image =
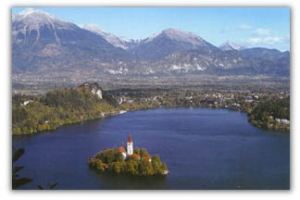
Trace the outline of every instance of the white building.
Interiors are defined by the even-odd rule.
[[[123,142],[122,146],[117,150],[122,154],[124,160],[128,157],[126,156],[131,156],[136,158],[140,160],[141,158],[141,156],[135,153],[134,152],[133,146],[133,142],[131,138],[131,137],[130,133],[128,138],[127,145],[127,150],[125,147]],[[152,160],[150,156],[147,156],[143,158],[145,160],[149,162],[153,161]]]
[[[125,160],[127,156],[126,151],[124,144],[122,144],[122,146],[118,149],[119,151],[122,155],[124,160]]]
[[[281,123],[285,125],[290,124],[289,120],[285,119],[281,119]]]
[[[26,100],[28,101],[24,101],[21,105],[21,106],[25,106],[34,101],[32,100]]]
[[[132,155],[133,153],[133,143],[131,139],[131,135],[129,134],[127,145],[127,153],[128,155]]]
[[[123,159],[125,160],[127,156],[128,156],[132,155],[136,157],[136,156],[140,156],[139,155],[135,155],[133,152],[133,143],[131,139],[131,135],[129,134],[127,145],[127,150],[124,145],[124,142],[120,148],[118,148],[118,150],[121,154],[122,152]]]

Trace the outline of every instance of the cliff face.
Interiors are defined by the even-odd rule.
[[[90,90],[91,92],[99,97],[99,99],[103,99],[103,89],[96,83],[97,82],[93,83],[86,82],[84,83],[78,87],[82,87]]]

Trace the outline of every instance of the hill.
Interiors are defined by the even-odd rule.
[[[18,95],[13,97],[12,110],[12,116],[13,134],[31,134],[40,131],[53,130],[64,124],[69,124],[92,119],[96,119],[115,114],[119,109],[119,108],[109,95],[105,94],[100,98],[97,92],[93,92],[94,87],[91,89],[80,86],[80,87],[73,89],[65,89],[52,91],[41,97],[27,96],[20,96]],[[95,86],[98,84],[90,84]]]

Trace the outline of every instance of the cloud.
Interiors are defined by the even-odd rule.
[[[270,35],[270,30],[261,28],[259,28],[255,30],[254,35],[261,36]]]
[[[260,38],[250,38],[250,40],[249,38],[247,42],[251,44],[256,44],[261,42],[263,40]]]
[[[252,26],[250,25],[244,24],[240,24],[242,25],[239,25],[238,29],[243,30],[251,30],[252,28]]]
[[[247,42],[248,43],[254,45],[261,44],[272,45],[280,43],[289,43],[290,39],[290,37],[288,36],[279,37],[277,36],[268,36],[266,37],[253,37],[248,39]]]
[[[247,31],[252,30],[252,26],[247,24],[240,24],[239,26],[235,27],[230,27],[226,26],[222,28],[222,29],[218,32],[222,34],[231,32],[236,31]]]
[[[266,37],[265,39],[264,37],[264,42],[267,44],[272,44],[284,41],[285,38],[281,37]]]

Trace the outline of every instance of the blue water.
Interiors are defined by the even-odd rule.
[[[20,176],[33,178],[33,182],[21,188],[25,189],[36,189],[39,184],[45,186],[49,183],[59,182],[57,189],[235,189],[239,188],[244,189],[289,189],[290,175],[290,143],[289,134],[258,129],[247,122],[247,114],[239,112],[219,109],[187,108],[174,108],[170,109],[159,109],[136,111],[100,120],[65,126],[53,132],[37,134],[29,137],[13,137],[13,144],[15,148],[25,147],[25,154],[16,164],[26,167],[20,172]],[[88,167],[88,156],[93,155],[103,149],[118,146],[127,141],[128,133],[131,133],[134,146],[146,148],[151,155],[159,154],[163,163],[165,161],[171,174],[164,178],[153,177],[149,178],[133,177],[100,174]]]

